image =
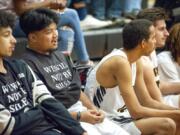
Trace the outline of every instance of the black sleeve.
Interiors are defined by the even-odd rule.
[[[24,135],[24,134],[29,132],[34,129],[39,125],[40,125],[41,122],[45,120],[44,114],[41,109],[37,106],[36,107],[20,115],[14,117],[15,119],[15,123],[14,128],[12,134],[13,135]]]
[[[65,107],[58,101],[54,99],[48,99],[43,101],[42,101],[40,105],[41,105],[42,109],[45,114],[45,116],[48,116],[51,121],[52,119],[52,122],[57,124],[58,129],[64,133],[70,135],[68,134],[73,135],[80,135],[84,132],[86,131],[81,127],[81,126],[79,122],[73,119]]]
[[[1,104],[0,105],[0,134],[3,135],[23,135],[28,132],[35,128],[36,128],[37,124],[38,125],[45,119],[44,115],[42,111],[38,106],[24,113],[20,114],[16,116],[12,116],[10,112]]]

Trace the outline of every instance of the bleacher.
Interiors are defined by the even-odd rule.
[[[91,59],[94,59],[101,58],[108,53],[114,48],[120,48],[122,45],[122,35],[121,37],[122,32],[122,28],[104,28],[106,29],[94,30],[84,32],[85,39],[87,48],[88,51]],[[74,54],[74,52],[72,56],[74,58],[76,58]]]
[[[113,27],[111,28],[106,28],[94,30],[86,31],[84,33],[85,40],[87,48],[89,54],[91,59],[99,59],[101,58],[115,48],[120,48],[122,45],[122,27]],[[13,53],[13,57],[17,57],[16,58],[20,56],[25,48],[25,46],[27,43],[26,39],[24,38],[18,38],[14,54]],[[147,7],[147,2],[146,0],[142,0],[142,7]],[[76,60],[76,57],[74,52],[73,51],[72,56],[73,60]],[[149,0],[150,2],[155,0]]]

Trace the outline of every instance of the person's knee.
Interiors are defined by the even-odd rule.
[[[174,122],[175,121],[169,118],[164,118],[161,122],[161,126],[160,131],[161,129],[163,133],[164,132],[168,134],[171,133],[169,134],[174,135],[176,131],[176,123]]]
[[[59,37],[61,40],[66,40],[66,41],[70,40],[74,40],[74,32],[72,28],[68,26],[65,26],[61,27],[58,29]]]
[[[68,15],[69,16],[73,18],[78,18],[78,14],[76,10],[68,8],[66,11],[66,12]]]
[[[58,37],[58,43],[59,41],[58,46],[58,50],[68,52],[70,54],[71,54],[74,44],[74,32],[71,27],[65,26],[64,26],[58,29],[59,36]]]

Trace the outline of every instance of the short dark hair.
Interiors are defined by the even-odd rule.
[[[144,19],[138,19],[136,20],[135,20],[131,22],[124,27],[122,35],[123,37],[123,46],[126,50],[130,50],[133,49],[138,46],[139,43],[143,41],[141,40],[148,40],[150,35],[150,26],[153,26],[152,22],[148,20]]]
[[[0,27],[9,27],[13,28],[15,24],[16,17],[15,14],[12,13],[8,11],[2,10],[0,10]]]
[[[156,7],[152,8],[147,8],[140,11],[137,15],[137,19],[146,19],[152,21],[154,23],[158,20],[167,20],[168,18],[168,17],[164,9],[159,7]]]
[[[37,8],[39,9],[35,9],[24,12],[20,17],[20,25],[22,29],[26,35],[26,36],[30,33],[32,32],[41,30],[45,28],[52,23],[56,23],[58,26],[59,18],[56,12],[52,11],[51,9],[43,8]]]

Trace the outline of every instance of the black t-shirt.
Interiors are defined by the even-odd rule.
[[[0,73],[0,105],[5,107],[11,114],[14,117],[19,116],[27,111],[33,108],[32,99],[32,90],[31,83],[32,85],[31,77],[27,76],[29,75],[25,69],[27,68],[22,63],[14,64],[15,62],[4,60],[3,63],[7,71],[7,73]],[[53,124],[48,123],[44,118],[39,121],[41,121],[36,128],[32,128],[30,133],[40,133],[48,129],[54,128]],[[22,120],[21,119],[20,124],[25,124],[26,126],[26,121]],[[23,118],[23,115],[21,115],[22,117],[20,118],[25,119],[27,118]],[[32,120],[33,118],[35,116],[32,116]],[[17,65],[18,65],[20,67],[17,67]],[[22,64],[20,65],[17,64]],[[0,112],[1,113],[2,109]]]
[[[0,100],[1,104],[3,104],[11,113],[11,114],[15,115],[25,111],[26,110],[32,107],[32,101],[30,99],[32,98],[29,98],[30,96],[27,91],[27,90],[24,85],[21,84],[21,82],[15,74],[10,68],[9,66],[5,65],[6,70],[7,68],[7,72],[6,74],[0,73]],[[22,73],[21,72],[21,77],[25,77],[26,76]]]
[[[58,51],[54,51],[49,54],[51,55],[43,55],[35,52],[27,48],[25,54],[24,52],[23,58],[32,68],[37,74],[41,80],[43,80],[47,87],[55,98],[61,101],[65,106],[67,108],[74,104],[79,100],[80,96],[80,88],[81,84],[78,72],[76,70],[62,53]]]

